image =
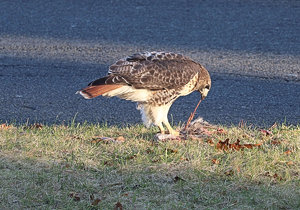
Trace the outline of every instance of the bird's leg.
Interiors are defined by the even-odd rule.
[[[163,122],[166,126],[170,134],[178,136],[181,134],[179,132],[174,130],[169,123],[168,120],[164,120]]]
[[[165,134],[165,131],[163,126],[161,122],[160,124],[156,125],[159,127],[161,134]]]

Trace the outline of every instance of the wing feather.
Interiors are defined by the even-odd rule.
[[[131,85],[137,89],[144,89],[157,90],[178,88],[183,86],[187,84],[197,73],[201,71],[201,65],[186,57],[180,54],[161,52],[145,52],[147,53],[136,54],[120,60],[118,61],[109,68],[109,78],[114,78],[118,77],[118,79],[108,79],[106,83],[109,84],[124,84]],[[110,80],[112,82],[107,82]]]

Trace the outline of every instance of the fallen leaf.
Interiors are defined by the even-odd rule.
[[[128,193],[124,193],[124,194],[121,195],[123,196],[128,196],[129,194]]]
[[[147,154],[151,154],[155,152],[154,151],[148,148],[146,151]]]
[[[82,138],[76,135],[71,135],[70,138],[80,140],[82,140]]]
[[[274,145],[278,145],[282,143],[281,141],[277,140],[271,140],[271,144]]]
[[[237,170],[240,174],[241,172],[241,171],[239,167],[237,165]]]
[[[207,139],[207,143],[211,146],[215,146],[214,141],[211,139]]]
[[[95,206],[96,205],[102,200],[100,198],[96,198],[98,199],[95,199],[91,205]]]
[[[235,172],[231,169],[229,170],[224,172],[225,175],[228,176],[232,176],[234,173]]]
[[[268,130],[260,129],[259,129],[262,134],[266,136],[272,135],[272,132]]]
[[[62,165],[61,168],[69,168],[71,166],[68,164],[64,164],[66,165]]]
[[[73,198],[74,201],[80,201],[80,194],[75,192],[70,192],[68,196]]]
[[[94,137],[90,143],[92,144],[101,143],[107,144],[110,143],[121,143],[121,141],[118,141],[112,138],[108,137]]]
[[[42,129],[43,127],[43,125],[39,123],[37,123],[29,126],[25,126],[24,129]]]
[[[122,204],[119,202],[118,201],[115,205],[115,209],[113,210],[123,210]]]
[[[133,159],[137,157],[137,155],[134,155],[126,157],[126,159]]]
[[[116,138],[116,140],[121,142],[125,142],[125,138],[122,136],[118,136],[120,137]]]
[[[294,162],[292,161],[290,161],[285,164],[289,165],[294,165]]]
[[[180,160],[183,161],[190,161],[188,160],[190,159],[186,158],[181,157]]]
[[[215,159],[213,159],[210,161],[214,164],[219,164],[219,160]]]
[[[242,149],[247,148],[252,149],[254,147],[258,147],[262,145],[264,143],[254,144],[240,144],[240,140],[238,138],[237,141],[235,143],[229,144],[229,139],[226,139],[226,140],[222,142],[221,139],[218,144],[217,142],[216,149],[224,151],[233,150],[238,151]]]
[[[289,150],[283,153],[286,155],[289,155],[293,152],[291,150]]]
[[[273,175],[273,178],[281,181],[283,178],[276,173]]]
[[[178,151],[178,149],[174,149],[176,150],[166,148],[165,151],[166,149],[167,153],[177,153]]]
[[[214,132],[219,135],[224,134],[222,135],[227,135],[228,133],[228,132],[221,128],[218,129]]]
[[[186,181],[185,180],[178,176],[177,175],[174,179],[174,182],[182,181]]]
[[[5,130],[9,129],[11,126],[9,126],[5,123],[0,125],[0,129]]]
[[[221,140],[217,143],[216,148],[216,149],[224,151],[227,151],[228,149],[229,139],[227,138],[226,140],[222,142]]]
[[[254,147],[260,147],[263,143],[262,141],[261,143],[255,144],[244,144],[242,145],[246,148],[251,148],[252,149]]]
[[[113,162],[111,161],[104,161],[104,165],[107,165],[112,166],[113,164]]]
[[[271,176],[269,172],[266,172],[264,175],[264,176],[272,178],[279,180],[280,180],[284,179],[276,173],[272,176]]]

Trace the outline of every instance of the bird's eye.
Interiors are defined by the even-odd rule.
[[[204,87],[209,90],[210,89],[210,85],[208,84]]]

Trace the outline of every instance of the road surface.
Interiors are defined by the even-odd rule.
[[[190,57],[204,65],[212,75],[212,89],[197,111],[196,117],[201,117],[214,124],[237,124],[242,120],[261,127],[267,127],[276,122],[296,125],[300,123],[300,5],[300,1],[226,1],[222,0],[210,1],[175,1],[171,0],[161,1],[71,1],[58,1],[35,0],[29,1],[0,1],[0,122],[32,123],[36,122],[50,124],[74,121],[79,122],[118,124],[133,124],[142,122],[134,103],[114,98],[109,99],[100,97],[88,101],[74,93],[93,80],[103,76],[107,73],[109,65],[118,59],[137,52],[160,50],[179,52]],[[200,94],[196,92],[188,96],[179,98],[171,108],[169,117],[175,124],[186,121],[200,98]]]

